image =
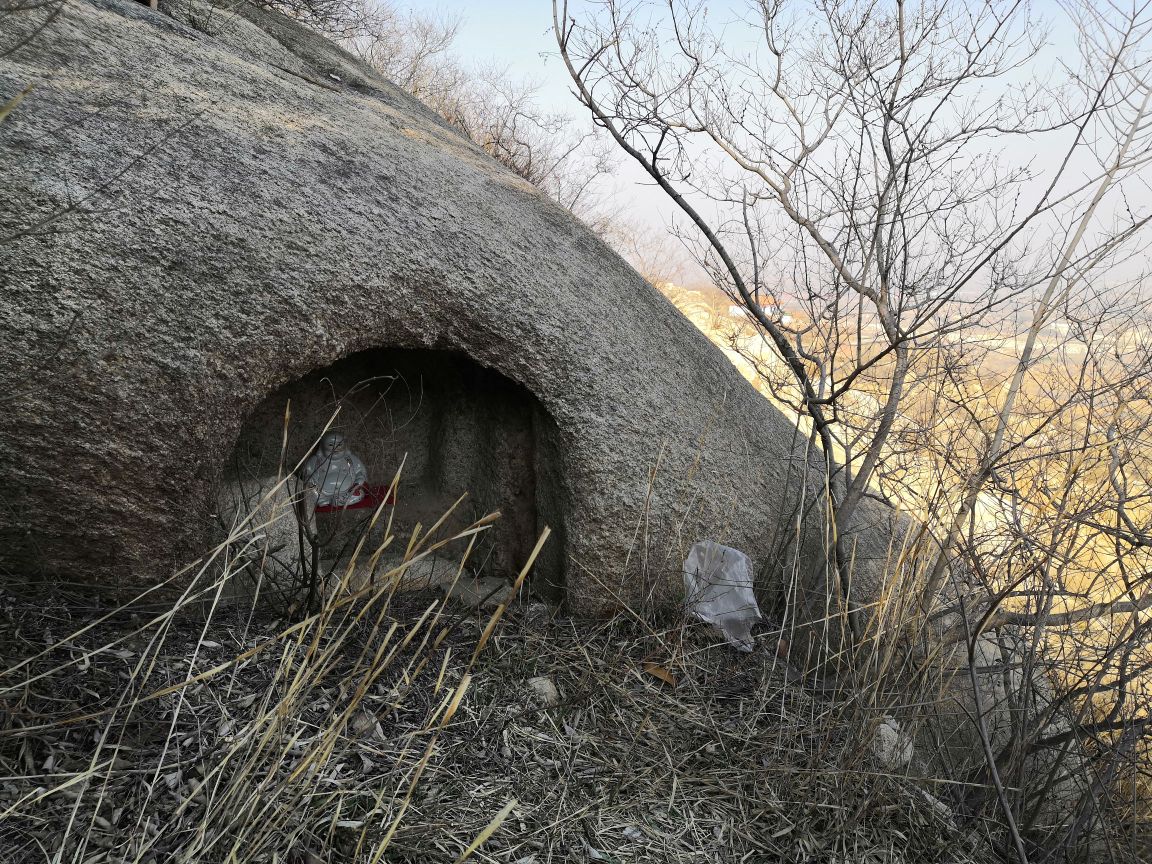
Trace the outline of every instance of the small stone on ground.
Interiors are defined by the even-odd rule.
[[[561,698],[559,690],[553,680],[547,676],[536,676],[527,681],[528,686],[537,698],[545,705],[550,707],[558,704]]]
[[[448,590],[449,597],[471,608],[495,608],[504,599],[508,585],[505,581],[494,577],[484,577],[477,579],[462,579]]]

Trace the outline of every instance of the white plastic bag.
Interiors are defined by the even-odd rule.
[[[707,540],[695,543],[683,565],[686,606],[690,613],[717,628],[727,641],[739,650],[749,652],[753,650],[754,642],[750,632],[752,625],[762,617],[753,592],[752,566],[749,558],[742,551]]]

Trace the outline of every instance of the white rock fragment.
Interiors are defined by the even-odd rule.
[[[610,860],[608,855],[604,852],[593,847],[585,841],[585,851],[588,861],[603,861]]]
[[[532,691],[536,698],[540,700],[544,705],[549,707],[554,706],[560,702],[561,696],[559,691],[553,680],[548,676],[535,676],[527,681],[528,688]]]
[[[912,760],[914,750],[912,741],[904,734],[895,718],[886,715],[876,729],[870,745],[871,754],[888,770],[895,771],[905,768]]]
[[[937,816],[950,828],[955,830],[956,826],[955,821],[955,815],[951,807],[933,795],[926,791],[921,789],[919,792]]]
[[[529,603],[524,609],[523,616],[526,621],[542,624],[547,622],[552,617],[552,610],[547,603],[535,601]]]

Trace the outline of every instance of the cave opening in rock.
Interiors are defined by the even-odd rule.
[[[524,564],[545,524],[555,532],[536,563],[530,582],[534,592],[556,598],[562,583],[562,515],[559,452],[556,427],[538,400],[527,389],[460,353],[421,349],[376,348],[356,353],[278,388],[247,416],[219,486],[217,509],[226,529],[239,513],[250,512],[270,487],[304,461],[326,429],[343,433],[347,446],[363,463],[369,487],[386,488],[400,470],[393,512],[391,555],[400,555],[417,523],[427,531],[465,492],[468,496],[440,531],[447,535],[496,510],[502,516],[480,539],[469,561],[473,574],[513,578]],[[340,568],[375,511],[375,507],[318,514],[316,524],[321,555],[330,573]],[[268,530],[267,556],[291,572],[307,555],[304,544],[297,545],[298,526],[294,517],[277,519],[278,529]],[[458,562],[462,548],[446,550],[445,561]],[[378,543],[384,535],[381,523],[368,543]],[[300,486],[293,477],[284,488]]]

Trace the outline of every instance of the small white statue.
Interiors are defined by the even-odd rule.
[[[324,435],[314,453],[306,460],[301,473],[305,486],[312,487],[316,490],[316,505],[345,507],[359,502],[365,496],[364,485],[367,479],[366,468],[360,459],[347,448],[344,435],[338,432],[329,432]]]

